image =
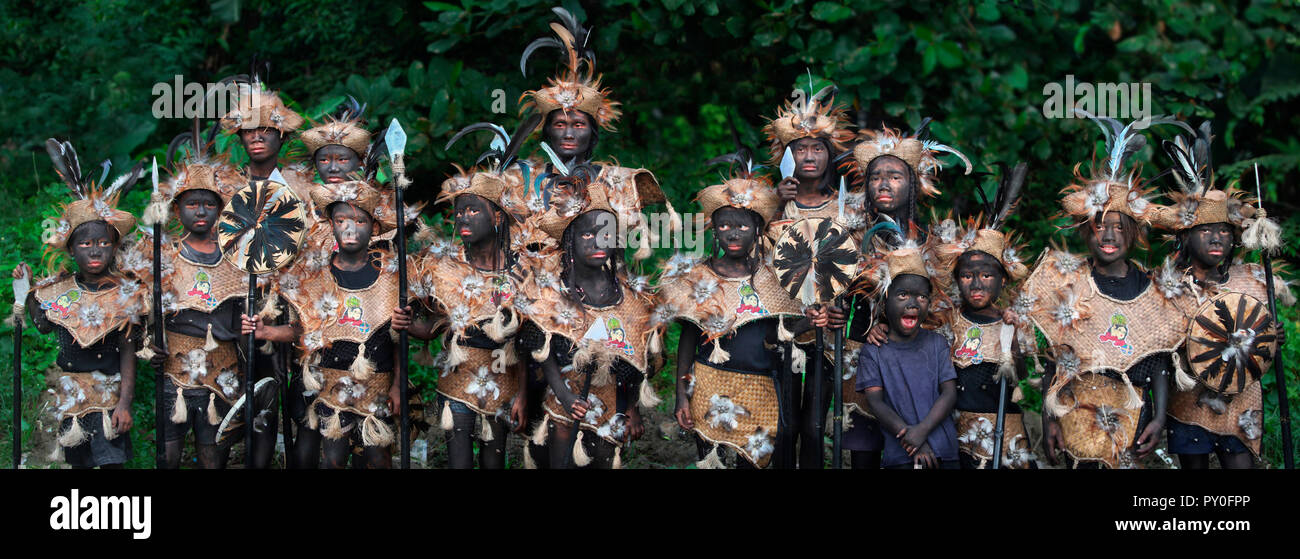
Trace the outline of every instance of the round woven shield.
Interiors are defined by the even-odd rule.
[[[795,298],[807,305],[818,303],[828,303],[846,290],[854,274],[857,260],[857,246],[846,230],[829,218],[804,218],[788,226],[776,244],[773,263],[780,285]]]
[[[290,188],[283,184],[271,181],[259,180],[250,182],[234,194],[221,214],[218,224],[218,241],[228,261],[243,271],[260,275],[276,270],[290,263],[296,255],[306,235],[306,205]]]
[[[1277,339],[1272,317],[1264,303],[1252,296],[1236,292],[1220,294],[1199,309],[1189,328],[1187,339],[1187,355],[1193,375],[1209,389],[1226,394],[1236,394],[1243,391],[1249,382],[1258,380],[1270,365],[1277,351]]]

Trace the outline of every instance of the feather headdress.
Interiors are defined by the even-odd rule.
[[[829,141],[834,152],[841,153],[845,151],[849,142],[853,140],[853,133],[847,128],[848,120],[843,108],[835,104],[835,98],[838,91],[835,85],[829,85],[814,94],[810,91],[811,97],[806,100],[800,99],[786,101],[784,105],[778,109],[776,116],[768,122],[763,131],[769,141],[771,161],[774,163],[780,160],[787,146],[797,140],[804,138],[819,138]]]
[[[522,198],[525,186],[522,173],[515,163],[519,151],[524,141],[541,120],[540,115],[534,115],[521,123],[512,136],[503,127],[490,123],[482,122],[469,125],[458,132],[449,140],[444,149],[450,149],[458,140],[475,131],[490,131],[494,136],[487,151],[481,154],[475,161],[476,166],[488,161],[487,165],[466,171],[457,166],[459,172],[443,183],[443,187],[437,199],[437,203],[453,203],[458,196],[472,194],[482,197],[516,217],[528,214]]]
[[[1173,161],[1172,174],[1178,188],[1168,193],[1173,205],[1159,208],[1152,218],[1152,225],[1166,230],[1181,231],[1205,224],[1220,223],[1229,223],[1240,231],[1255,221],[1256,210],[1249,195],[1231,185],[1224,189],[1216,189],[1211,158],[1212,126],[1210,121],[1204,121],[1197,130],[1194,138],[1179,136],[1173,141],[1162,142],[1165,150]]]
[[[255,59],[253,63],[254,69],[251,77],[244,75],[224,79],[223,82],[233,82],[238,84],[238,96],[236,108],[224,116],[221,120],[222,129],[232,134],[240,130],[263,128],[274,128],[283,136],[295,131],[305,122],[302,116],[285,105],[277,93],[268,89],[262,79],[269,74],[270,61],[259,61]]]
[[[888,155],[902,159],[913,171],[917,177],[921,193],[930,196],[937,196],[940,192],[937,186],[937,173],[943,166],[936,156],[941,152],[950,153],[957,156],[965,166],[965,174],[971,174],[972,164],[966,156],[954,148],[926,138],[929,118],[909,136],[905,137],[898,130],[886,128],[861,132],[853,153],[859,171],[864,177],[869,166],[877,158]]]
[[[532,53],[543,47],[557,48],[566,55],[562,60],[566,66],[565,71],[549,79],[548,86],[537,90],[526,91],[521,97],[521,114],[530,110],[543,117],[555,110],[577,110],[588,114],[601,129],[614,130],[613,124],[620,116],[619,103],[609,98],[610,89],[601,89],[600,76],[595,73],[595,52],[589,47],[590,30],[583,27],[576,17],[562,7],[556,7],[551,9],[561,21],[551,23],[550,27],[557,37],[545,37],[536,39],[527,46],[520,59],[520,71],[527,77],[527,62]]]
[[[219,125],[214,122],[206,136],[201,134],[199,121],[195,118],[193,130],[176,135],[169,144],[165,159],[165,166],[172,170],[170,179],[158,185],[158,190],[154,192],[141,220],[146,226],[159,222],[165,222],[173,204],[178,202],[184,192],[194,190],[207,190],[216,194],[222,207],[228,203],[237,190],[247,183],[247,179],[229,161],[226,155],[211,150]],[[186,155],[183,160],[176,160],[183,148]]]
[[[349,148],[359,157],[367,152],[371,139],[371,133],[363,128],[364,124],[363,117],[366,105],[360,103],[350,95],[341,109],[336,114],[328,116],[324,121],[303,132],[300,137],[307,148],[309,154],[313,156],[321,148],[330,145],[339,145]]]
[[[709,186],[701,190],[697,197],[702,213],[710,224],[714,212],[723,207],[733,207],[749,210],[758,214],[764,226],[775,214],[781,202],[769,179],[761,176],[755,176],[753,161],[748,150],[742,148],[740,151],[710,159],[708,165],[727,163],[731,164],[731,177],[726,179],[722,183]]]
[[[1020,257],[1024,247],[1016,245],[1015,234],[1003,226],[1017,204],[1026,176],[1026,163],[1020,163],[1009,173],[1005,164],[998,163],[1001,175],[996,193],[992,200],[988,199],[980,189],[976,190],[983,203],[983,212],[974,218],[967,219],[964,227],[950,216],[932,229],[930,237],[935,258],[937,273],[933,279],[943,291],[950,292],[949,285],[954,281],[953,274],[961,256],[968,251],[980,251],[996,259],[1006,273],[1007,287],[1025,278],[1029,270]],[[1004,293],[1012,291],[1004,288]]]
[[[102,172],[99,181],[93,181],[83,175],[77,154],[70,142],[60,142],[52,137],[46,141],[46,148],[57,173],[68,187],[75,199],[61,206],[59,221],[48,224],[41,240],[51,249],[64,249],[73,231],[82,224],[95,221],[104,221],[118,232],[120,239],[125,239],[135,226],[136,220],[132,214],[116,209],[120,196],[131,188],[144,174],[143,163],[139,163],[127,173],[120,176],[107,186],[101,186],[108,176],[111,162],[106,160],[101,164]]]
[[[1148,222],[1160,211],[1158,205],[1151,202],[1149,198],[1151,191],[1140,176],[1140,168],[1125,169],[1126,160],[1146,145],[1146,139],[1141,133],[1142,128],[1134,128],[1138,121],[1124,125],[1114,119],[1097,117],[1076,107],[1077,113],[1094,121],[1102,130],[1106,141],[1105,156],[1100,165],[1093,164],[1090,177],[1083,177],[1079,170],[1082,165],[1076,165],[1074,182],[1062,190],[1064,197],[1061,201],[1064,215],[1073,219],[1076,226],[1089,222],[1097,216],[1114,211],[1127,215],[1139,223]],[[1173,124],[1192,131],[1189,126],[1170,117],[1160,116],[1147,119],[1148,124]]]

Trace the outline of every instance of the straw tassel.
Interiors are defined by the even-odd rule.
[[[1004,379],[1010,382],[1015,382],[1015,357],[1012,351],[1012,345],[1015,329],[1007,324],[1000,327],[1000,347],[1002,358],[997,371],[997,378]]]
[[[650,244],[650,233],[648,227],[642,222],[636,229],[638,235],[639,247],[632,256],[633,260],[644,260],[653,254]]]
[[[440,427],[445,431],[449,432],[454,430],[454,421],[450,406],[450,400],[445,400],[440,417]]]
[[[1258,209],[1252,223],[1242,232],[1242,243],[1248,250],[1260,250],[1270,254],[1277,252],[1281,245],[1281,228],[1276,222],[1268,218],[1264,208]]]
[[[370,446],[386,447],[394,442],[394,436],[392,431],[384,422],[373,416],[366,416],[362,425],[362,437],[363,445]]]
[[[57,443],[53,445],[53,449],[47,457],[50,461],[55,462],[59,462],[64,461],[65,457],[62,445]]]
[[[1044,398],[1044,406],[1053,417],[1060,418],[1069,413],[1073,409],[1067,407],[1059,401],[1059,389],[1053,390],[1049,389]]]
[[[653,408],[657,406],[661,403],[661,399],[657,396],[648,377],[642,380],[639,393],[639,403],[642,407]]]
[[[349,372],[353,375],[356,380],[364,382],[370,378],[375,371],[373,362],[365,356],[365,348],[363,344],[359,349],[357,355],[349,368]]]
[[[574,464],[578,467],[585,467],[589,465],[592,459],[587,454],[583,445],[584,431],[579,429],[573,449],[573,458]]]
[[[345,432],[342,427],[340,414],[337,409],[333,412],[325,422],[325,428],[322,433],[325,438],[333,440],[337,440],[343,438]]]
[[[58,444],[62,447],[74,447],[79,445],[86,441],[89,437],[81,425],[79,417],[72,417],[71,425],[69,429],[62,433],[57,440]]]
[[[490,442],[494,440],[494,436],[491,427],[489,418],[483,415],[480,419],[480,440],[484,442]]]
[[[544,339],[544,345],[540,348],[531,352],[531,356],[533,360],[539,363],[544,361],[549,357],[550,351],[550,346],[552,334],[546,331]]]
[[[788,342],[794,339],[793,333],[785,327],[785,315],[778,318],[778,340],[781,342]]]
[[[500,343],[518,331],[521,322],[515,317],[513,313],[509,313],[509,319],[505,318],[507,314],[503,308],[498,310],[492,319],[483,329],[484,333],[495,342]]]
[[[547,441],[548,425],[550,420],[549,416],[545,416],[535,429],[531,438],[531,441],[533,445],[541,447],[547,445]]]
[[[306,418],[306,425],[309,429],[316,430],[319,428],[319,417],[316,411],[315,401],[313,401],[308,407]]]
[[[796,344],[791,345],[792,350],[791,354],[792,358],[792,371],[796,374],[803,374],[806,370],[807,355],[805,351]]]
[[[537,469],[536,464],[532,456],[531,450],[526,443],[523,447],[524,468],[528,470],[532,470]]]
[[[169,201],[165,200],[162,195],[155,193],[151,199],[142,216],[141,222],[145,225],[163,224],[167,221]]]
[[[265,355],[269,355],[273,354],[275,350],[274,344],[271,340],[266,340],[263,344],[258,347],[259,352]]]
[[[458,343],[459,335],[454,335],[446,346],[448,358],[444,366],[444,370],[452,370],[460,364],[465,362],[468,358],[467,352]]]
[[[145,345],[145,346],[135,353],[136,357],[141,360],[148,361],[157,355],[149,345]]]
[[[1283,306],[1290,307],[1296,305],[1296,298],[1289,287],[1287,282],[1275,273],[1274,278],[1274,290],[1276,302]]]
[[[725,469],[725,465],[722,461],[719,455],[719,445],[715,444],[705,458],[695,463],[695,464],[698,469]]]
[[[111,440],[115,439],[118,435],[118,434],[113,427],[111,413],[108,411],[104,411],[100,413],[102,425],[102,430],[106,439]]]
[[[665,200],[665,205],[667,210],[670,215],[670,231],[675,232],[681,232],[683,229],[683,221],[679,213],[675,211],[670,201]]]
[[[1189,375],[1181,366],[1181,360],[1178,355],[1174,355],[1171,359],[1174,365],[1174,378],[1176,387],[1178,391],[1186,391],[1194,389],[1197,384],[1194,378]]]
[[[843,406],[841,413],[843,425],[843,430],[847,431],[853,428],[853,421],[852,414],[847,406]]]
[[[281,312],[277,304],[278,297],[273,296],[265,298],[265,299],[258,314],[259,318],[264,321],[270,321],[279,317]]]
[[[660,331],[656,330],[651,333],[648,348],[649,355],[657,355],[662,353],[662,343]]]
[[[414,360],[416,364],[426,367],[432,367],[434,363],[434,358],[430,349],[430,344],[427,343],[422,345],[420,349],[416,354]]]
[[[1127,374],[1121,374],[1121,375],[1128,390],[1128,397],[1126,403],[1124,404],[1126,408],[1131,409],[1141,408],[1143,404],[1143,400],[1132,383],[1131,380]]]
[[[202,348],[205,352],[211,352],[216,351],[219,347],[212,334],[212,325],[210,322],[207,326],[206,337],[204,345]]]
[[[621,454],[622,445],[615,446],[615,452],[613,460],[612,469],[619,470],[617,469],[622,469],[622,465]]]
[[[713,349],[708,359],[711,363],[720,364],[730,360],[730,353],[722,349],[720,339],[713,340]]]
[[[319,392],[322,388],[321,384],[313,373],[306,357],[304,358],[302,367],[303,383],[305,390],[312,392]]]
[[[170,418],[171,422],[178,424],[184,423],[188,420],[187,407],[183,397],[182,387],[177,387],[175,391],[175,398],[173,406],[174,408],[173,413]]]
[[[210,425],[219,425],[223,419],[217,412],[217,408],[215,400],[215,393],[209,393],[209,401],[207,407],[207,420]]]

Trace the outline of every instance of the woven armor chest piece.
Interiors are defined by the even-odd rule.
[[[101,340],[104,336],[129,324],[133,317],[124,312],[125,300],[144,296],[145,290],[134,282],[130,293],[125,292],[122,284],[112,288],[95,291],[81,289],[74,277],[70,276],[62,280],[34,290],[36,298],[49,321],[68,330],[78,344],[83,347],[88,347]]]
[[[175,247],[171,247],[174,272],[165,278],[167,284],[163,287],[174,295],[177,307],[207,313],[212,312],[222,303],[232,298],[242,298],[247,296],[247,274],[236,268],[223,258],[214,265],[206,265],[193,262],[181,256]]]

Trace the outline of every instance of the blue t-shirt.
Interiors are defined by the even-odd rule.
[[[885,400],[908,425],[919,423],[930,411],[939,397],[939,385],[943,382],[956,379],[956,373],[949,355],[949,344],[943,336],[922,328],[912,341],[887,343],[879,347],[869,344],[864,345],[860,352],[857,374],[856,390],[861,392],[870,387],[883,387]],[[957,461],[958,455],[955,426],[950,416],[945,416],[943,420],[929,435],[927,440],[936,457],[943,461]],[[885,433],[882,466],[909,464],[913,462],[893,433]]]

